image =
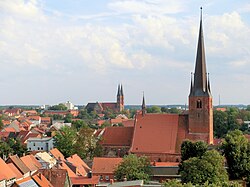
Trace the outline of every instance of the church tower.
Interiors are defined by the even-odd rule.
[[[197,51],[196,61],[195,68],[195,73],[191,75],[191,85],[189,97],[189,134],[193,140],[203,140],[209,144],[213,144],[213,112],[212,97],[210,87],[209,77],[206,70],[205,50],[204,45],[204,41],[202,23],[202,7],[201,9],[201,13],[199,33]]]
[[[117,99],[117,110],[120,112],[124,110],[124,97],[123,90],[123,86],[119,84],[118,86]]]

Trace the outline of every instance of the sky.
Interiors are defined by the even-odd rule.
[[[194,70],[197,46],[200,14],[200,7],[203,6],[203,28],[205,44],[207,70],[210,74],[211,87],[214,105],[219,105],[219,96],[222,104],[250,104],[250,0],[244,0],[146,0],[0,0],[0,105],[6,105],[23,104],[27,105],[38,104],[57,104],[63,102],[70,101],[75,104],[85,105],[89,102],[111,102],[116,100],[117,86],[122,83],[125,97],[125,104],[141,104],[144,91],[146,103],[152,105],[187,104],[190,84],[190,75]]]

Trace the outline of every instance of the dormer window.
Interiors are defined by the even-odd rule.
[[[197,108],[202,108],[202,101],[199,99],[197,102]]]

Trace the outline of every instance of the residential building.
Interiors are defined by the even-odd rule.
[[[27,140],[27,149],[30,151],[47,151],[47,152],[54,148],[53,144],[53,140],[54,141],[52,137],[32,137]]]

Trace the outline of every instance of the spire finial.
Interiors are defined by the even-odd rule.
[[[200,7],[200,12],[201,10],[200,17],[201,22],[202,20],[202,7]]]
[[[144,95],[144,91],[143,90],[143,95],[142,108],[142,116],[144,116],[146,112],[146,107]]]

